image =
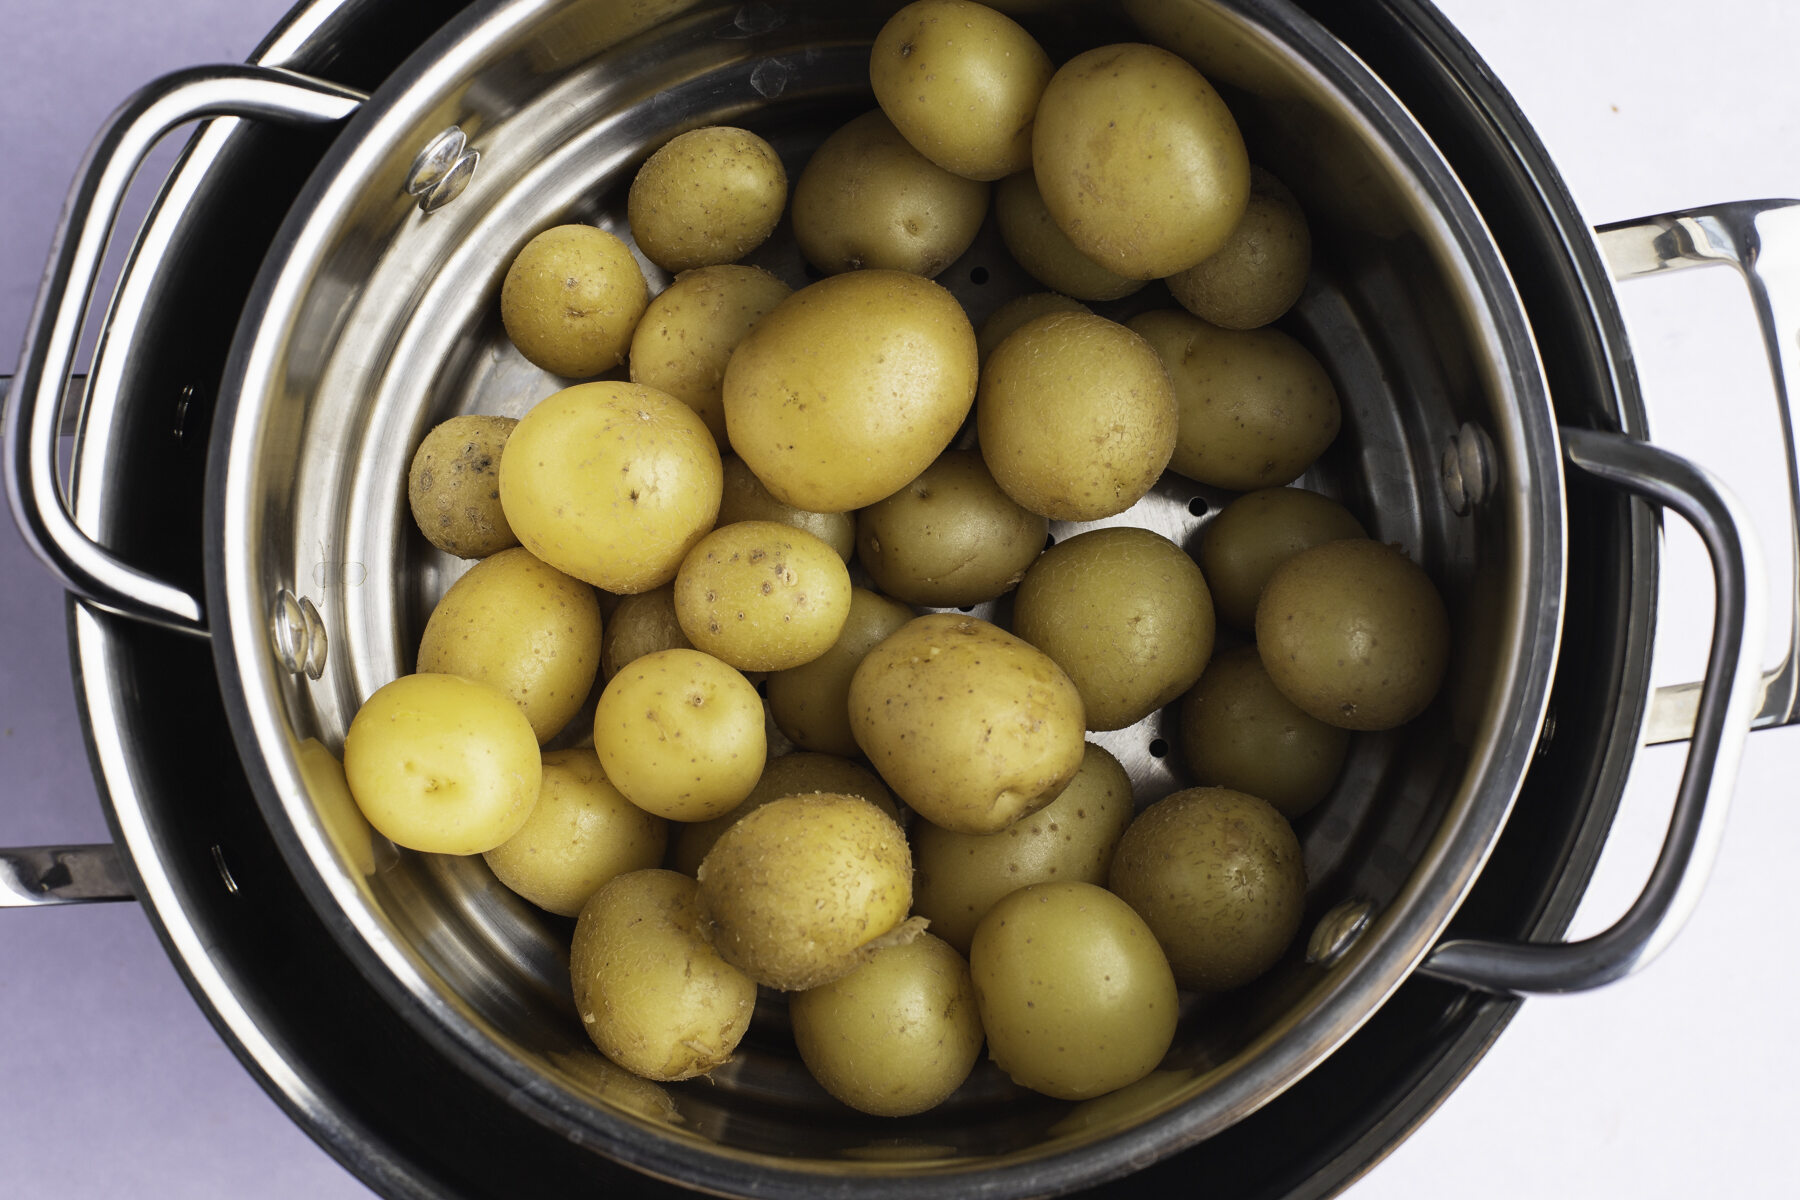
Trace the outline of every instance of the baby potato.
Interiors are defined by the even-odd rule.
[[[633,805],[605,777],[597,756],[590,747],[544,752],[539,796],[526,823],[511,837],[483,855],[499,882],[540,908],[562,916],[576,917],[592,893],[617,875],[659,866],[669,840],[667,822]]]
[[[1080,693],[1051,658],[991,623],[957,614],[930,614],[913,620],[868,652],[852,676],[848,700],[852,732],[864,752],[895,793],[925,819],[957,833],[995,833],[1052,801],[1074,776],[1084,759],[1084,721]]]
[[[507,522],[499,499],[498,470],[503,447],[518,420],[503,416],[457,415],[439,424],[426,434],[411,462],[408,479],[409,508],[421,532],[434,547],[463,559],[484,558],[519,543]]]
[[[818,513],[795,508],[776,499],[741,459],[728,456],[724,461],[724,489],[718,522],[722,526],[748,521],[770,521],[782,523],[815,536],[828,544],[847,565],[855,549],[855,518],[848,512]]]
[[[885,814],[899,823],[901,812],[888,789],[874,773],[850,759],[829,754],[796,752],[769,759],[754,789],[744,801],[728,813],[710,820],[682,825],[676,833],[669,865],[692,876],[719,837],[741,817],[774,800],[797,794],[828,793],[858,796],[876,805]]]
[[[849,613],[851,586],[844,561],[824,541],[802,530],[774,521],[747,521],[719,527],[704,537],[685,558],[674,583],[674,604],[678,620],[693,646],[743,670],[772,671],[797,666],[823,655],[836,640]]]
[[[627,198],[627,217],[634,240],[649,260],[670,273],[735,262],[762,244],[777,226],[787,200],[787,174],[777,154],[764,139],[742,128],[715,126],[685,131],[663,145],[644,163],[634,178]]]
[[[344,768],[351,795],[374,829],[400,846],[426,852],[465,855],[482,853],[504,842],[523,825],[537,799],[541,780],[540,750],[528,720],[513,701],[494,687],[455,675],[419,674],[400,677],[377,690],[359,708],[344,739]]]
[[[1094,884],[1071,881],[1033,884],[1001,898],[977,926],[970,953],[971,972],[991,1058],[1017,1084],[1060,1099],[1081,1100],[1111,1092],[1145,1077],[1158,1066],[1173,1040],[1178,1015],[1176,982],[1149,926],[1122,900]]]
[[[1068,313],[1040,317],[1017,330],[995,350],[981,376],[977,405],[978,438],[983,458],[999,486],[1022,507],[1055,520],[1091,521],[1123,512],[1148,492],[1169,462],[1176,445],[1178,407],[1167,373],[1151,345],[1127,327],[1091,314]]]
[[[1265,800],[1226,788],[1193,788],[1174,793],[1139,813],[1119,842],[1110,871],[1109,888],[1144,919],[1162,947],[1179,985],[1186,989],[1214,992],[1242,986],[1265,972],[1281,957],[1297,932],[1303,912],[1306,882],[1300,845],[1284,818]]]
[[[1200,784],[1234,789],[1265,799],[1290,821],[1306,813],[1331,791],[1341,770],[1349,746],[1349,732],[1320,722],[1295,706],[1271,682],[1255,646],[1243,646],[1214,658],[1194,688],[1183,699],[1179,716],[1180,742],[1183,758]]]
[[[1188,311],[1215,326],[1239,331],[1267,325],[1288,311],[1305,288],[1312,250],[1306,217],[1290,191],[1268,171],[1253,165],[1250,170],[1250,195],[1246,211],[1223,246],[1210,257],[1165,280],[1173,297]]]
[[[606,622],[600,662],[601,678],[609,681],[627,664],[645,655],[668,649],[692,649],[692,644],[681,629],[675,610],[672,584],[666,584],[650,591],[620,598],[610,619]]]
[[[1320,494],[1295,487],[1277,487],[1248,492],[1229,503],[1205,529],[1197,558],[1210,586],[1219,618],[1245,632],[1253,630],[1257,600],[1270,575],[1286,559],[1306,548],[1329,541],[1367,536],[1362,526],[1342,505]]]
[[[587,225],[563,225],[540,232],[525,245],[506,272],[501,291],[501,321],[509,339],[528,361],[552,374],[575,379],[595,376],[620,364],[649,300],[648,285],[628,246],[613,234]]]
[[[607,777],[631,802],[653,814],[677,821],[702,821],[727,812],[748,796],[762,772],[767,751],[762,699],[740,673],[713,657],[695,650],[671,649],[643,656],[624,666],[603,689],[595,712],[594,747]]]
[[[1124,298],[1145,287],[1146,280],[1124,276],[1082,253],[1055,222],[1045,204],[1033,173],[1026,171],[1008,177],[995,185],[994,204],[997,225],[1006,248],[1018,265],[1045,287],[1081,301],[1108,301]]]
[[[974,403],[977,367],[974,330],[957,300],[939,285],[902,271],[865,270],[822,280],[794,293],[766,316],[737,347],[726,370],[724,389],[727,428],[735,450],[777,500],[809,512],[834,513],[861,508],[893,493],[914,478],[952,442]]]
[[[1077,774],[1054,801],[996,834],[973,835],[950,832],[921,819],[911,829],[915,856],[914,913],[929,920],[929,929],[958,950],[967,954],[977,925],[994,903],[1016,889],[1040,882],[1075,880],[1104,886],[1115,846],[1133,817],[1132,785],[1123,767],[1108,751],[1089,743]]]
[[[912,941],[884,948],[838,980],[795,994],[788,1002],[795,1042],[808,1071],[834,1098],[856,1110],[876,1116],[905,1116],[927,1111],[949,1097],[971,1073],[984,1040],[969,967],[959,952],[927,932]]]
[[[715,524],[722,491],[722,467],[718,451],[701,418],[683,403],[653,388],[621,382],[598,382],[566,388],[532,407],[513,432],[501,461],[500,494],[507,517],[524,546],[545,562],[607,591],[626,595],[646,591],[672,580],[688,550]]]
[[[1177,441],[1170,465],[1178,472],[1199,482],[1242,492],[1281,484],[1298,477],[1331,444],[1341,425],[1340,405],[1332,382],[1316,358],[1299,342],[1277,329],[1219,330],[1181,310],[1156,310],[1133,317],[1128,326],[1148,340],[1168,370],[1180,414]]]
[[[1031,166],[1031,132],[1037,101],[1054,70],[1049,56],[1021,26],[987,6],[966,0],[916,0],[892,16],[877,35],[871,55],[870,80],[879,106],[907,141],[935,164],[964,178],[991,181]]]
[[[1020,296],[1008,301],[990,315],[977,332],[978,355],[981,363],[985,364],[995,348],[1020,327],[1039,317],[1054,313],[1073,312],[1087,313],[1092,311],[1079,301],[1055,292],[1034,292]]]
[[[811,662],[769,675],[765,688],[769,710],[780,732],[801,748],[847,757],[861,754],[850,724],[848,701],[850,682],[857,667],[872,648],[916,616],[910,607],[867,589],[852,587],[849,613],[839,637],[825,653]]]
[[[900,491],[858,512],[856,519],[859,560],[879,589],[898,600],[929,607],[970,606],[997,597],[1015,586],[1041,551],[1048,533],[1048,521],[1021,507],[999,488],[977,450],[947,451]]]
[[[1427,574],[1393,546],[1364,538],[1323,543],[1294,555],[1273,572],[1257,605],[1256,638],[1262,661],[1276,687],[1299,708],[1324,723],[1350,730],[1379,730],[1399,727],[1423,712],[1439,688],[1447,667],[1450,643],[1449,620],[1442,600]]]
[[[629,368],[631,381],[664,391],[698,412],[720,449],[728,445],[723,406],[723,375],[732,352],[753,326],[793,290],[761,268],[737,264],[725,264],[685,271],[650,302],[633,335],[630,347]]]
[[[699,901],[705,932],[720,955],[766,986],[790,992],[820,986],[844,975],[885,946],[915,938],[922,922],[906,922],[911,903],[911,859],[903,831],[873,804],[858,796],[818,793],[780,798],[742,817],[719,838],[698,869]]]
[[[742,972],[723,961],[702,935],[694,880],[669,870],[647,869],[619,875],[600,888],[580,910],[569,955],[574,1000],[590,1039],[611,1061],[640,1076],[661,1082],[701,1076],[728,1061],[749,1026],[756,999],[756,985]]]
[[[1216,629],[1210,594],[1201,571],[1180,547],[1150,530],[1134,527],[1111,527],[1083,532],[1048,549],[1025,575],[1014,600],[1013,632],[1054,659],[1080,690],[1089,730],[1112,730],[1134,724],[1187,691],[1200,676],[1211,656]]]
[[[594,589],[541,561],[521,546],[484,558],[456,581],[439,601],[426,624],[417,656],[418,671],[460,675],[487,683],[506,693],[524,711],[540,744],[554,737],[577,714],[591,689],[601,659],[602,621]]]
[[[793,193],[792,222],[796,241],[806,260],[828,275],[873,268],[903,271],[928,278],[936,276],[966,251],[973,242],[988,208],[989,184],[958,176],[934,164],[910,144],[879,109],[853,119],[822,142],[801,172]]]
[[[1058,70],[1042,93],[1033,134],[1033,172],[1049,213],[1079,251],[1118,274],[1137,279],[1163,278],[1194,266],[1221,249],[1246,209],[1249,193],[1249,165],[1244,143],[1233,116],[1210,84],[1186,61],[1163,49],[1142,43],[1100,47],[1076,56]]]

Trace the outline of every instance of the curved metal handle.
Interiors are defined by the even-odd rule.
[[[200,599],[120,561],[78,528],[66,505],[57,462],[57,434],[63,401],[83,323],[120,206],[141,161],[163,134],[184,123],[212,117],[237,116],[300,124],[329,123],[348,117],[366,98],[361,92],[286,71],[249,65],[199,67],[168,75],[141,89],[114,113],[87,153],[65,205],[27,331],[24,349],[10,392],[2,433],[7,496],[24,540],[67,588],[102,608],[188,632],[205,633],[205,616]]]
[[[120,851],[111,843],[0,849],[0,907],[29,907],[75,903],[137,899]]]
[[[1736,500],[1703,469],[1675,455],[1618,434],[1566,428],[1562,431],[1565,459],[1575,471],[1650,499],[1682,515],[1703,539],[1715,576],[1715,623],[1689,751],[1664,845],[1639,898],[1610,929],[1577,943],[1545,944],[1459,939],[1440,943],[1419,967],[1421,974],[1494,992],[1512,994],[1571,992],[1610,983],[1646,965],[1671,941],[1695,906],[1716,855],[1745,739],[1764,689],[1758,670],[1764,627],[1764,588],[1760,555],[1742,531],[1752,528]]]

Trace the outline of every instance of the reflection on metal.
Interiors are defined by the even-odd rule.
[[[1373,906],[1368,900],[1350,899],[1335,906],[1321,919],[1310,937],[1306,953],[1306,962],[1321,966],[1330,966],[1343,956],[1367,928],[1373,911]]]
[[[0,849],[0,907],[20,907],[103,901],[131,900],[136,898],[118,849],[110,843],[65,846],[44,846]]]
[[[416,157],[407,175],[404,186],[407,194],[418,197],[421,211],[430,214],[459,196],[466,187],[479,163],[480,152],[468,149],[466,134],[457,126],[451,126],[435,137]]]
[[[312,601],[304,597],[297,597],[288,588],[278,590],[271,612],[271,637],[278,661],[293,675],[305,674],[308,678],[316,680],[322,676],[325,665],[328,639],[322,619]]]
[[[1441,476],[1446,498],[1453,512],[1463,515],[1482,503],[1492,494],[1495,484],[1495,454],[1491,439],[1479,426],[1465,422],[1458,430],[1442,455]]]

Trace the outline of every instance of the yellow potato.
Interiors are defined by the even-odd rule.
[[[506,520],[498,494],[498,469],[504,444],[517,422],[513,417],[458,415],[443,422],[429,431],[416,451],[409,470],[408,495],[410,510],[421,532],[436,548],[461,558],[483,558],[519,543]]]
[[[1302,550],[1323,542],[1367,536],[1360,522],[1340,504],[1324,495],[1294,487],[1272,487],[1245,493],[1229,503],[1205,529],[1196,557],[1212,592],[1220,619],[1247,633],[1254,628],[1256,604],[1269,577],[1280,564]]]
[[[627,664],[645,655],[668,649],[691,649],[692,645],[681,629],[675,612],[672,583],[648,591],[621,598],[606,623],[600,662],[601,679],[609,681]]]
[[[501,320],[511,342],[529,362],[553,374],[576,379],[597,375],[622,363],[636,326],[649,301],[648,287],[639,265],[624,242],[608,232],[587,225],[563,225],[539,233],[526,244],[507,271],[501,291]]]
[[[683,561],[673,588],[677,618],[693,646],[743,670],[774,671],[801,665],[823,655],[837,639],[849,612],[851,585],[845,563],[830,546],[810,533],[776,521],[747,521],[719,527],[702,539]]]
[[[874,773],[850,759],[828,754],[796,752],[769,759],[757,784],[748,798],[727,814],[707,821],[684,824],[678,829],[669,865],[689,875],[697,874],[699,866],[720,836],[743,816],[768,803],[796,794],[829,793],[858,796],[874,804],[898,824],[902,813],[888,789]]]
[[[793,290],[761,268],[737,264],[723,264],[684,272],[651,301],[630,342],[630,381],[665,391],[698,412],[721,450],[727,445],[722,393],[724,372],[734,348],[758,321]]]
[[[787,177],[779,157],[764,139],[741,128],[714,126],[691,130],[676,136],[651,155],[634,178],[627,199],[627,218],[636,243],[650,261],[672,273],[736,261],[766,241],[778,222],[787,200]]]
[[[1266,170],[1252,166],[1250,199],[1244,215],[1220,250],[1189,269],[1172,276],[1166,282],[1173,297],[1188,311],[1217,327],[1242,330],[1264,326],[1286,313],[1304,290],[1310,266],[1310,233],[1304,214],[1290,191]]]
[[[852,758],[861,753],[850,726],[848,699],[851,678],[863,658],[877,644],[916,616],[910,607],[867,589],[852,587],[849,615],[839,636],[830,649],[812,662],[769,675],[765,689],[770,713],[781,733],[804,749]]]
[[[997,227],[1010,254],[1027,273],[1046,287],[1079,300],[1104,301],[1119,299],[1141,290],[1148,280],[1126,277],[1084,255],[1059,228],[1045,205],[1033,174],[1027,171],[1008,177],[995,185],[994,204]]]
[[[1063,312],[1092,312],[1086,305],[1065,295],[1055,292],[1033,292],[1015,298],[1002,305],[990,315],[977,332],[979,360],[985,364],[995,348],[1020,327],[1041,316]]]
[[[847,564],[855,550],[855,517],[848,512],[818,513],[795,508],[776,499],[741,459],[728,456],[724,461],[724,490],[718,522],[722,526],[747,521],[771,521],[783,523],[813,535],[829,545]]]
[[[345,772],[339,760],[318,739],[308,738],[300,742],[295,755],[320,824],[351,870],[365,877],[375,874],[376,864],[371,826],[351,794]]]

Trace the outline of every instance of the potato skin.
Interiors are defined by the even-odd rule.
[[[1350,733],[1309,716],[1281,694],[1269,678],[1255,646],[1243,646],[1216,657],[1180,704],[1179,719],[1181,753],[1198,783],[1242,791],[1266,800],[1290,821],[1306,813],[1333,789],[1348,751]]]
[[[737,264],[724,264],[685,271],[650,302],[631,339],[629,361],[630,381],[663,390],[698,412],[721,451],[728,445],[723,406],[723,375],[733,350],[754,325],[793,290],[761,268]]]
[[[599,374],[622,363],[636,326],[649,301],[648,285],[630,248],[613,234],[587,225],[563,225],[543,231],[530,240],[508,268],[501,289],[501,320],[511,342],[529,362],[556,375],[579,380]]]
[[[627,215],[634,239],[649,261],[672,273],[737,261],[763,243],[776,227],[787,200],[787,176],[779,157],[764,139],[742,128],[715,126],[685,131],[663,145],[639,169],[628,192]]]
[[[669,649],[693,649],[692,644],[681,629],[675,610],[672,583],[648,591],[620,598],[605,626],[600,665],[602,680],[609,681],[627,664],[645,655]]]
[[[498,469],[504,445],[518,420],[508,417],[464,414],[452,417],[429,430],[415,453],[408,475],[408,502],[416,525],[434,547],[461,558],[483,558],[520,543],[506,520],[498,493]]]
[[[997,227],[1010,254],[1024,270],[1045,287],[1078,300],[1099,302],[1124,298],[1143,288],[1148,280],[1124,276],[1084,255],[1058,226],[1045,205],[1034,175],[1027,170],[995,184],[994,203]]]
[[[828,544],[847,565],[855,550],[855,517],[848,513],[818,513],[795,508],[776,499],[741,459],[728,456],[724,461],[724,489],[718,521],[720,526],[746,521],[773,521],[788,525],[817,537]]]
[[[1248,632],[1254,629],[1256,603],[1272,572],[1295,553],[1324,542],[1367,536],[1360,522],[1343,506],[1321,494],[1294,487],[1274,487],[1246,493],[1229,503],[1205,529],[1197,556],[1212,592],[1218,616],[1233,627]]]
[[[858,796],[875,805],[898,824],[902,814],[886,786],[871,770],[845,757],[801,751],[769,759],[755,787],[743,802],[720,817],[682,825],[675,835],[669,866],[692,876],[719,837],[741,817],[770,802],[788,796],[819,792]]]
[[[985,365],[993,350],[1015,331],[1036,318],[1054,313],[1092,312],[1085,304],[1062,293],[1047,291],[1027,293],[1008,301],[993,312],[977,331],[978,351],[981,363]]]
[[[1217,327],[1240,330],[1263,327],[1288,312],[1305,288],[1311,261],[1310,231],[1302,210],[1290,191],[1269,172],[1252,165],[1250,197],[1244,214],[1220,250],[1187,270],[1165,280],[1173,297],[1188,311]]]
[[[848,701],[850,681],[858,665],[872,648],[916,616],[910,607],[867,589],[852,587],[849,614],[837,640],[822,656],[808,663],[769,675],[765,688],[770,712],[780,731],[801,748],[847,757],[861,754],[850,724]]]
[[[846,566],[831,547],[813,535],[777,521],[747,521],[719,527],[699,541],[684,560],[675,580],[674,601],[678,621],[694,646],[744,671],[775,671],[800,665],[824,654],[836,640],[849,613],[851,586]]]
[[[869,652],[852,677],[848,700],[851,728],[860,746],[895,793],[927,820],[958,833],[995,833],[1055,799],[1082,764],[1084,719],[1079,690],[1049,657],[991,623],[955,614],[927,614],[908,623]]]

